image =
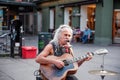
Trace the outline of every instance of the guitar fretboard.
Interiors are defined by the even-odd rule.
[[[79,57],[75,58],[77,57],[71,58],[73,59],[65,60],[63,61],[65,65],[66,66],[73,63],[78,61],[81,60],[82,60],[90,56],[91,55],[95,55],[92,53],[88,54],[90,55],[86,55]]]
[[[70,64],[76,62],[80,60],[82,60],[88,57],[86,54],[85,56],[83,56],[75,58],[75,57],[67,62]]]

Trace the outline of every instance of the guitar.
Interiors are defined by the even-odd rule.
[[[90,54],[85,54],[87,55],[76,58],[71,55],[66,53],[59,57],[54,56],[52,55],[53,56],[48,56],[49,58],[53,58],[57,60],[62,60],[63,61],[65,65],[62,69],[58,69],[55,65],[51,64],[47,64],[41,65],[40,66],[41,73],[43,77],[43,80],[65,80],[66,76],[67,75],[71,74],[75,74],[77,72],[78,68],[78,66],[77,61],[82,60],[86,58],[91,55],[92,56],[96,55],[95,54],[99,55],[103,55],[108,53],[108,50],[104,49],[101,49],[97,50],[95,52],[91,52]]]

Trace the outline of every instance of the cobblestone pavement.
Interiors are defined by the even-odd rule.
[[[36,80],[36,77],[34,75],[34,71],[40,68],[39,67],[39,66],[36,62],[35,64],[34,58],[32,59],[23,59],[17,56],[15,58],[5,57],[0,57],[0,80]],[[86,54],[84,53],[91,52],[92,52],[98,49],[104,48],[108,50],[110,52],[104,56],[104,69],[106,70],[115,71],[113,72],[118,72],[118,74],[113,76],[105,76],[104,80],[120,80],[120,61],[119,63],[120,57],[119,58],[120,54],[120,46],[103,46],[91,44],[82,44],[80,42],[76,43],[72,43],[72,45],[74,52],[75,57],[82,56]],[[101,70],[101,68],[100,67],[103,62],[103,55],[95,55],[92,60],[88,61],[87,61],[80,66],[76,74],[75,74],[78,78],[80,80],[102,80],[100,76],[98,75],[93,75],[88,73],[88,71],[95,70]],[[38,37],[36,36],[32,37],[33,36],[29,37],[25,37],[25,45],[28,46],[36,46],[37,48],[38,44]]]

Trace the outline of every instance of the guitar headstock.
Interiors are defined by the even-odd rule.
[[[99,49],[94,52],[92,53],[99,55],[103,55],[108,54],[108,50],[106,49]]]

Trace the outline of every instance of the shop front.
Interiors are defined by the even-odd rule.
[[[41,13],[42,19],[42,26],[45,26],[41,28],[43,32],[44,31],[48,31],[50,29],[55,29],[60,26],[59,25],[63,24],[67,24],[71,26],[72,27],[78,27],[83,31],[86,26],[89,26],[90,28],[94,33],[95,34],[94,39],[94,44],[107,45],[113,44],[116,43],[120,43],[119,37],[120,33],[119,27],[120,19],[119,17],[120,13],[119,0],[84,0],[70,0],[72,1],[66,0],[59,0],[59,2],[58,4],[58,0],[52,0],[54,1],[49,1],[40,3],[39,5]]]
[[[20,16],[19,17],[23,24],[24,29],[26,29],[27,26],[30,26],[30,28],[32,24],[29,23],[32,21],[28,21],[28,20],[33,20],[34,18],[34,15],[33,17],[33,18],[31,19],[31,15],[32,15],[34,14],[30,14],[31,13],[35,13],[36,5],[35,3],[28,2],[24,2],[10,1],[0,1],[0,29],[3,30],[9,30],[10,28],[11,20],[15,19],[16,16]],[[30,16],[30,17],[26,17],[26,16]]]

